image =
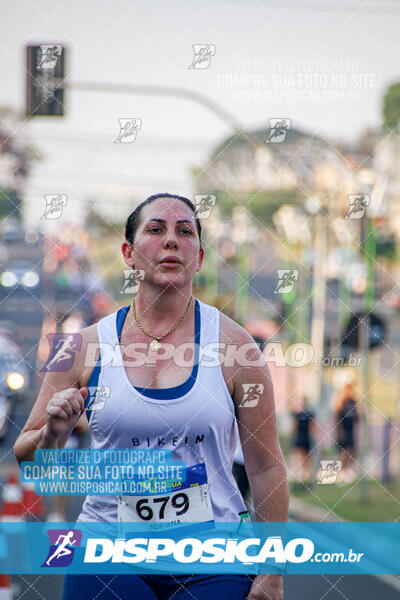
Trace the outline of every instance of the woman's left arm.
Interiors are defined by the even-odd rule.
[[[254,342],[254,347],[250,346],[252,339],[246,331],[243,336],[243,342],[250,345],[242,365],[236,363],[236,369],[233,378],[234,387],[233,398],[248,479],[251,487],[256,519],[260,521],[279,522],[286,521],[288,514],[289,493],[288,489],[286,465],[280,446],[277,427],[272,379],[266,361]]]
[[[243,330],[240,335],[243,344],[250,344],[246,356],[246,361],[236,365],[235,373],[233,377],[234,387],[233,397],[238,426],[245,462],[245,466],[251,489],[256,521],[279,522],[287,522],[289,499],[286,465],[279,443],[272,381],[268,367],[264,358],[256,344],[252,345],[252,337]],[[281,600],[283,596],[283,583],[281,575],[258,575],[254,582],[248,600],[267,597],[273,600]]]

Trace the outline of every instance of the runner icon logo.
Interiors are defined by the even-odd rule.
[[[207,69],[211,62],[211,60],[215,55],[216,48],[214,44],[193,44],[194,57],[189,69]]]
[[[288,269],[282,270],[278,269],[277,271],[278,277],[278,281],[276,289],[275,288],[274,293],[283,293],[281,294],[291,293],[294,287],[295,282],[298,280],[299,275],[298,270],[291,270],[293,269],[287,270]]]
[[[337,478],[342,466],[342,462],[339,460],[321,460],[320,463],[321,468],[317,484],[331,484],[336,482]]]
[[[140,283],[144,278],[145,272],[144,270],[136,269],[124,269],[124,275],[125,279],[123,287],[120,293],[131,293],[136,294],[138,291]]]
[[[370,196],[365,194],[348,194],[349,206],[348,212],[345,216],[345,218],[357,219],[361,219],[364,215],[366,209],[369,205],[370,201]]]
[[[61,45],[48,45],[40,45],[41,52],[39,64],[37,66],[37,70],[54,70],[56,67],[58,58],[61,56],[62,49]]]
[[[208,218],[211,212],[212,207],[216,204],[216,196],[211,194],[207,195],[201,195],[197,194],[193,196],[195,197],[196,214],[197,219],[203,219]]]
[[[133,143],[136,139],[137,133],[142,127],[142,120],[139,118],[122,118],[118,119],[120,130],[117,137],[113,143]]]
[[[73,546],[78,547],[81,545],[82,533],[79,529],[54,529],[52,530],[47,530],[50,542],[50,546],[48,554],[45,561],[41,566],[44,567],[65,567],[71,564],[74,556],[75,549]]]
[[[280,143],[284,141],[286,137],[288,131],[291,127],[291,120],[286,118],[272,118],[268,120],[269,122],[269,133],[265,140],[265,143]]]
[[[110,386],[89,386],[88,389],[89,396],[89,400],[87,405],[87,409],[94,411],[99,411],[103,409],[107,400],[110,396],[111,390]]]
[[[41,219],[58,219],[61,217],[63,209],[64,209],[67,203],[67,196],[64,194],[45,194],[44,196],[46,204],[46,207],[43,214],[42,213]]]
[[[49,341],[50,349],[50,355],[48,360],[41,370],[42,371],[63,372],[67,371],[72,367],[75,357],[75,351],[79,351],[81,349],[82,341],[82,336],[78,333],[51,333],[46,336]]]
[[[243,392],[243,398],[239,406],[242,407],[252,407],[257,406],[260,396],[263,392],[264,388],[264,384],[252,383],[246,383],[242,384]]]

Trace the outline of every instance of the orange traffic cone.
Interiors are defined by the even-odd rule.
[[[23,493],[22,488],[15,473],[10,473],[7,477],[6,481],[3,485],[2,498],[3,504],[2,506],[1,521],[23,521],[25,512],[23,505]]]
[[[43,500],[42,496],[38,496],[35,492],[35,487],[34,483],[30,482],[21,482],[23,493],[23,506],[27,516],[32,515],[38,517],[43,517],[45,513],[45,509]]]
[[[0,574],[0,600],[12,600],[13,598],[12,590],[11,585],[11,580],[9,575],[4,574]]]

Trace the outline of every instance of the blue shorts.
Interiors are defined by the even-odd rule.
[[[111,598],[117,598],[121,600],[194,600],[209,600],[213,598],[220,600],[245,600],[256,575],[225,574],[221,575],[184,575],[180,574],[172,575],[86,575],[66,574],[64,579],[63,600],[105,600]]]

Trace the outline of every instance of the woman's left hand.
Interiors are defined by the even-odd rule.
[[[254,580],[252,586],[246,600],[283,600],[283,579],[282,575],[270,574],[259,574]]]

